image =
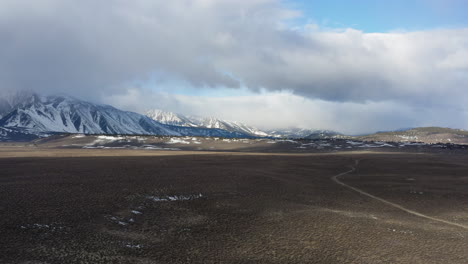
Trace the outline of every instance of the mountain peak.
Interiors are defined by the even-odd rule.
[[[204,136],[227,137],[251,137],[248,134],[217,129],[198,128],[195,124],[189,124],[186,126],[163,124],[143,115],[131,112],[120,110],[108,105],[104,105],[96,104],[67,96],[42,96],[33,94],[28,97],[23,98],[23,100],[3,116],[0,120],[0,128],[8,130],[2,130],[6,133],[13,134],[8,131],[20,132],[26,132],[36,134],[52,132],[65,133],[106,134],[158,135],[183,136]],[[178,115],[157,110],[152,112],[154,114],[167,117],[166,121],[173,120],[180,122],[185,122],[186,120],[180,119]],[[10,107],[9,103],[5,102],[5,107]]]
[[[145,114],[145,115],[154,120],[163,124],[179,126],[190,127],[199,127],[188,118],[182,115],[171,112],[158,109],[151,109],[153,110],[148,110]]]
[[[192,116],[188,117],[183,115],[157,109],[146,111],[146,115],[150,118],[161,123],[171,125],[175,125],[187,127],[196,127],[212,129],[220,129],[235,133],[240,133],[248,135],[255,137],[265,137],[270,135],[262,131],[250,126],[236,122],[222,120],[212,116],[208,117],[204,117]]]

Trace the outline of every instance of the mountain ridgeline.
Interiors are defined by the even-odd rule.
[[[120,110],[109,105],[97,104],[66,96],[41,96],[34,94],[23,93],[7,98],[0,98],[0,141],[28,141],[40,137],[46,137],[52,134],[68,133],[122,135],[190,136],[201,137],[248,138],[266,137],[271,138],[300,138],[313,140],[330,139],[345,139],[365,141],[408,142],[441,143],[468,144],[468,131],[457,129],[434,127],[417,128],[388,132],[383,132],[362,136],[348,136],[332,131],[295,128],[271,131],[263,131],[251,126],[237,122],[223,120],[212,117],[187,116],[160,110],[150,110],[144,115],[132,112]]]
[[[272,137],[272,135],[266,132],[260,130],[254,127],[243,124],[238,122],[232,121],[228,121],[219,119],[211,117],[185,116],[171,112],[155,109],[146,112],[146,116],[158,122],[169,125],[173,125],[187,127],[193,127],[213,129],[220,129],[228,131],[235,133],[239,133],[252,136],[253,137]]]
[[[279,130],[266,130],[264,131],[252,126],[247,125],[239,122],[223,120],[213,117],[187,116],[171,112],[155,109],[146,112],[146,116],[158,122],[169,125],[174,125],[187,127],[212,128],[222,129],[227,131],[240,133],[249,135],[253,137],[289,138],[297,139],[300,138],[315,139],[336,138],[340,138],[344,135],[333,131],[325,130],[318,130],[299,128],[291,128]]]
[[[120,110],[108,105],[96,104],[65,96],[46,96],[32,95],[13,107],[9,113],[4,114],[0,121],[0,125],[3,129],[3,138],[7,139],[12,135],[16,136],[21,132],[27,135],[53,132],[58,133],[108,134],[156,135],[171,136],[194,136],[233,137],[250,137],[250,135],[218,129],[211,129],[195,127],[186,127],[162,124],[146,116],[132,112],[124,111]]]

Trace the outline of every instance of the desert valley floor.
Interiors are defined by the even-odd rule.
[[[445,150],[436,153],[398,150],[388,151],[357,151],[318,153],[253,153],[176,151],[129,149],[92,149],[46,148],[5,144],[0,149],[0,263],[324,263],[468,263],[468,152]]]

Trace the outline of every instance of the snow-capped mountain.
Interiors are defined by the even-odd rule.
[[[108,105],[95,104],[88,102],[65,96],[49,96],[45,97],[36,95],[32,95],[20,103],[10,112],[0,119],[0,127],[18,130],[19,128],[32,133],[51,132],[79,133],[90,134],[119,134],[152,135],[193,136],[241,137],[249,136],[241,133],[227,131],[219,129],[210,129],[190,127],[173,126],[159,123],[146,116],[135,113],[120,110]]]
[[[154,120],[163,124],[179,126],[190,127],[196,127],[200,126],[194,123],[188,118],[182,115],[171,112],[155,109],[154,110],[150,110],[145,113],[145,115]]]
[[[212,128],[216,128],[225,130],[233,132],[239,132],[248,134],[253,136],[266,137],[271,135],[254,127],[241,123],[234,121],[228,121],[215,118],[214,117],[202,118],[193,117],[194,122],[200,127]]]
[[[171,125],[175,125],[187,127],[195,127],[213,129],[220,129],[228,131],[235,133],[240,133],[245,134],[256,137],[266,137],[270,136],[269,134],[253,127],[237,122],[223,120],[212,117],[205,118],[205,117],[190,116],[186,116],[178,114],[171,112],[160,110],[154,109],[156,110],[150,110],[146,112],[146,116],[152,119],[161,123]]]
[[[29,129],[30,131],[45,132],[51,131],[56,132],[80,133],[95,134],[151,134],[174,135],[176,134],[148,118],[135,113],[122,111],[110,106],[104,105],[98,105],[68,97],[60,96],[55,96],[43,97],[34,95],[29,98],[20,104],[11,112],[3,117],[0,121],[0,126],[7,127],[19,127]]]
[[[23,90],[19,91],[3,91],[0,95],[0,118],[4,116],[10,112],[19,104],[25,101],[33,95],[34,93],[30,91],[26,90]]]

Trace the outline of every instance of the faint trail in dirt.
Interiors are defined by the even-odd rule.
[[[349,185],[339,180],[340,177],[356,171],[356,168],[359,163],[359,160],[356,160],[355,163],[356,167],[354,167],[350,170],[339,174],[332,177],[331,179],[338,184],[368,197],[386,204],[406,212],[410,214],[430,220],[442,223],[449,225],[458,227],[463,228],[468,230],[468,226],[461,224],[441,219],[429,216],[412,210],[404,207],[400,205],[389,201],[379,197],[373,195],[355,187]]]

